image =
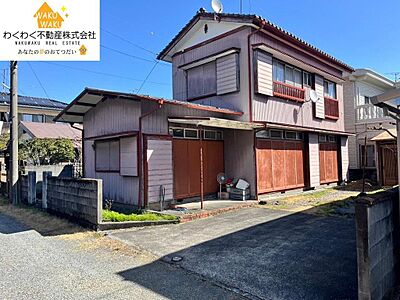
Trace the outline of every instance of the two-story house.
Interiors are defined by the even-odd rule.
[[[18,117],[19,121],[43,123],[52,123],[54,117],[58,115],[66,106],[67,104],[60,101],[51,99],[34,97],[29,96],[19,95],[18,100],[18,107],[19,113]],[[10,128],[9,116],[10,108],[10,95],[7,93],[0,93],[0,111],[1,133],[8,133]]]
[[[173,89],[173,100],[86,88],[56,119],[60,121],[84,124],[84,166],[85,177],[103,178],[105,196],[120,204],[157,207],[161,201],[167,202],[212,194],[218,191],[217,174],[223,171],[229,177],[242,178],[250,183],[251,195],[256,198],[268,193],[299,189],[308,189],[331,183],[338,183],[347,179],[348,161],[348,136],[344,127],[343,90],[343,76],[354,71],[351,67],[277,26],[255,15],[215,14],[200,10],[159,54],[158,59],[172,63]]]
[[[383,109],[373,105],[371,101],[372,97],[382,94],[389,90],[394,89],[395,83],[391,80],[369,69],[358,69],[344,78],[347,80],[344,84],[345,114],[345,130],[356,134],[349,137],[349,173],[351,179],[358,179],[362,177],[363,168],[365,163],[365,172],[367,177],[374,181],[378,181],[381,185],[390,185],[397,184],[397,173],[396,169],[397,163],[395,156],[396,140],[388,133],[392,131],[395,135],[396,128],[395,121],[390,117],[385,115]]]

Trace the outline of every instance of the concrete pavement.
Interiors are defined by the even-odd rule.
[[[119,245],[108,248],[108,240],[104,237],[105,247],[95,247],[99,239],[72,235],[67,238],[58,236],[45,237],[10,218],[0,214],[0,299],[138,299],[242,299],[239,295],[226,290],[184,270],[159,261],[153,261],[153,257],[130,255],[118,249]]]
[[[128,230],[111,233],[111,237],[121,240],[128,244],[141,247],[159,256],[161,260],[171,262],[171,258],[175,256],[182,257],[182,261],[174,263],[185,269],[257,298],[266,299],[357,299],[357,270],[354,220],[350,218],[317,216],[304,213],[295,213],[257,208],[248,208],[214,217],[176,225]]]

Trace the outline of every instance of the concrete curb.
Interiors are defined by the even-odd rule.
[[[131,228],[138,227],[156,226],[161,225],[177,224],[181,222],[178,218],[177,220],[170,220],[148,221],[138,221],[116,222],[102,222],[96,226],[98,231],[114,230]]]
[[[180,218],[180,222],[183,223],[192,221],[198,219],[206,218],[222,214],[228,212],[256,206],[259,203],[248,203],[246,204],[240,205],[224,208],[207,211],[203,211],[196,213],[190,214],[190,213],[182,215],[183,216],[177,216]]]

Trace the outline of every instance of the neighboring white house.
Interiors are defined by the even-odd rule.
[[[350,179],[356,179],[361,178],[362,174],[365,137],[367,137],[366,154],[366,173],[369,178],[373,180],[378,180],[382,183],[379,177],[381,163],[380,162],[381,158],[379,154],[382,149],[378,149],[381,144],[372,139],[385,131],[375,129],[382,128],[391,129],[395,128],[394,120],[384,114],[383,109],[372,104],[371,98],[394,88],[394,82],[391,80],[369,69],[357,69],[350,75],[346,76],[346,81],[344,85],[344,96],[345,130],[349,132],[355,132],[354,136],[349,137],[349,157]]]

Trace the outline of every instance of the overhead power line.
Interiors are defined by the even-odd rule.
[[[27,62],[36,79],[44,92],[46,96],[46,97],[50,99],[49,95],[46,90],[40,79],[33,68],[30,62]]]
[[[145,84],[152,73],[159,63],[159,61],[156,61],[152,68],[144,80],[139,88],[137,93],[140,93],[141,90]]]
[[[84,72],[100,75],[111,77],[128,80],[130,81],[143,82],[143,80],[141,79],[137,79],[129,77],[116,74],[109,73],[91,70],[79,67],[75,67],[57,63],[51,62],[43,62],[43,63],[60,67],[79,71]],[[164,85],[169,86],[172,84],[168,83],[164,83],[160,82],[149,81],[149,83],[159,85]]]
[[[108,50],[125,56],[135,59],[152,63],[154,63],[158,60],[154,59],[148,59],[134,55],[124,52],[120,50],[116,49],[103,45],[101,45],[101,47]],[[162,63],[162,65],[166,66],[170,66],[168,64],[164,63]]]
[[[149,53],[153,55],[157,55],[158,54],[154,52],[139,45],[135,43],[134,43],[127,39],[121,36],[103,28],[101,28],[101,30],[116,38],[117,38],[135,47]]]

